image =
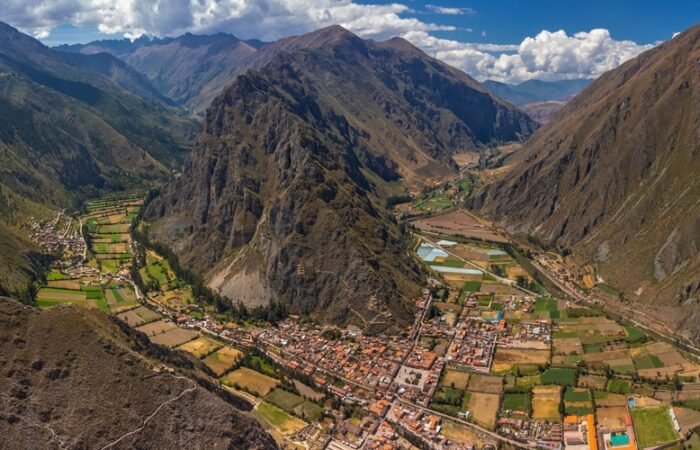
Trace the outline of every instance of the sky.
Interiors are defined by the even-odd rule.
[[[328,25],[339,24],[362,37],[381,40],[396,36],[404,37],[431,55],[461,69],[480,80],[491,79],[515,83],[530,79],[552,80],[596,77],[691,26],[700,23],[700,6],[697,0],[648,1],[501,0],[397,0],[393,1],[371,0],[2,0],[0,19],[41,40],[46,44],[82,43],[100,39],[133,38],[141,36],[177,36],[186,32],[199,33],[227,32],[244,39],[274,40],[281,37],[309,32]]]

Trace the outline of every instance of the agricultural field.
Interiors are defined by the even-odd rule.
[[[170,309],[178,311],[184,310],[186,308],[190,305],[195,303],[194,298],[192,294],[192,290],[190,286],[185,286],[185,287],[167,290],[163,292],[159,292],[152,296],[152,299],[156,302]]]
[[[176,348],[187,352],[199,359],[203,358],[206,356],[222,347],[222,344],[218,341],[206,336],[201,336]]]
[[[150,337],[172,330],[177,328],[177,325],[168,319],[162,319],[147,324],[136,327],[137,330],[145,334]]]
[[[576,385],[576,373],[573,369],[559,368],[549,368],[542,374],[541,379],[542,383],[546,385],[553,384],[564,386],[572,386],[572,387]]]
[[[549,363],[550,351],[546,350],[527,349],[527,350],[512,348],[507,348],[497,347],[493,363],[492,370],[495,373],[503,373],[511,371],[516,367],[524,372],[534,368],[535,369],[540,365],[545,365]]]
[[[499,408],[500,395],[480,392],[472,392],[469,404],[469,411],[471,412],[471,416],[475,422],[487,428],[491,429],[495,429],[497,415]]]
[[[38,298],[55,299],[61,301],[74,301],[76,302],[85,301],[87,297],[84,291],[78,290],[74,290],[58,288],[52,288],[48,287],[46,288],[42,288],[37,295]]]
[[[560,421],[561,419],[559,408],[561,397],[561,388],[558,386],[535,386],[532,390],[532,418],[536,420],[553,421]]]
[[[471,444],[477,441],[477,436],[468,428],[462,425],[452,422],[446,419],[443,423],[443,427],[442,432],[446,438],[456,441],[461,442],[467,443]]]
[[[120,312],[132,306],[138,305],[136,295],[131,287],[121,287],[117,288],[104,288],[104,298],[112,313]]]
[[[176,347],[196,338],[198,337],[198,332],[177,327],[149,338],[152,343],[166,346],[170,348]]]
[[[465,371],[454,369],[448,369],[450,368],[444,370],[440,384],[443,386],[446,386],[464,390],[466,389],[469,382],[470,377],[470,373]]]
[[[499,394],[503,391],[503,377],[497,376],[478,374],[475,373],[471,375],[468,386],[468,390],[474,392],[492,393]]]
[[[230,346],[224,346],[224,347],[209,355],[203,359],[204,364],[215,373],[219,377],[235,366],[236,363],[244,356],[242,352]]]
[[[464,210],[459,210],[448,213],[414,221],[412,223],[416,228],[422,231],[452,235],[456,235],[468,238],[473,238],[500,243],[504,243],[509,242],[507,238],[493,231],[493,227],[491,223]]]
[[[284,435],[296,433],[305,427],[306,423],[299,419],[292,416],[283,410],[267,402],[263,401],[257,406],[255,410],[263,420],[275,429]]]
[[[464,397],[464,392],[462,389],[458,389],[445,386],[440,386],[436,391],[431,401],[430,406],[433,409],[449,415],[456,416],[461,409]]]
[[[581,375],[578,379],[578,387],[582,387],[591,389],[596,390],[605,390],[608,382],[607,378],[605,376],[591,375]]]
[[[658,407],[638,408],[634,408],[630,410],[640,450],[642,449],[661,444],[670,442],[678,438],[678,436],[673,427],[669,413],[669,406],[656,406]]]
[[[87,297],[85,293],[79,290],[72,290],[46,287],[39,290],[36,297],[36,305],[41,308],[46,308],[62,304],[67,304],[71,303],[86,306],[87,304]]]
[[[231,372],[224,376],[221,380],[223,384],[249,392],[259,397],[264,397],[279,384],[279,380],[255,371],[244,367]]]
[[[168,283],[175,279],[175,276],[166,260],[152,251],[148,251],[146,265],[140,269],[140,274],[145,284],[148,284],[154,281],[162,289],[167,289]]]
[[[523,392],[506,392],[503,396],[503,398],[501,406],[501,410],[506,411],[520,411],[529,414],[530,409],[531,405],[530,393],[528,390]]]
[[[567,387],[564,393],[565,414],[569,415],[582,416],[587,414],[591,414],[594,412],[593,403],[590,391],[587,389],[579,389]]]
[[[117,317],[132,327],[136,327],[142,325],[146,323],[155,321],[161,318],[162,316],[154,311],[143,306],[139,306],[139,307],[117,314]]]
[[[298,395],[284,390],[279,388],[274,388],[265,398],[266,401],[275,405],[289,412],[293,411],[295,407],[303,403],[304,399]]]
[[[81,286],[80,281],[76,279],[64,279],[58,280],[48,281],[47,286],[50,288],[70,290],[80,290]]]
[[[413,207],[427,212],[436,212],[441,211],[448,208],[452,206],[452,201],[447,195],[441,194],[436,194],[427,199],[421,200],[413,205]]]
[[[279,388],[275,388],[265,397],[265,401],[275,405],[286,411],[304,419],[316,421],[320,418],[324,409],[317,404],[305,399],[298,395]]]
[[[463,284],[462,289],[466,292],[477,292],[480,290],[481,286],[481,281],[467,281]]]
[[[537,375],[532,375],[522,376],[515,379],[515,387],[530,387],[541,384],[541,377],[538,373]]]
[[[627,403],[627,398],[625,395],[619,394],[603,391],[596,390],[593,395],[594,399],[595,406],[599,408],[602,407],[626,407]]]
[[[55,270],[51,270],[46,276],[47,281],[69,280],[71,277],[59,271]]]

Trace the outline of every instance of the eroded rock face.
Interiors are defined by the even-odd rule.
[[[517,139],[530,133],[534,124],[525,114],[492,97],[468,76],[432,59],[401,39],[378,43],[364,41],[336,26],[305,36],[279,42],[282,47],[263,69],[242,75],[215,100],[207,112],[206,127],[180,178],[168,185],[149,208],[155,238],[170,244],[189,266],[207,274],[210,284],[234,300],[244,300],[249,304],[265,304],[271,299],[284,301],[292,311],[340,322],[352,320],[363,326],[373,321],[390,326],[406,324],[413,317],[406,300],[418,293],[423,279],[419,268],[403,247],[401,232],[385,208],[385,198],[397,189],[419,189],[426,181],[442,179],[457,172],[450,155],[457,150],[473,150],[486,143]]]
[[[161,409],[147,421],[141,430],[122,439],[115,448],[183,449],[188,448],[231,448],[276,449],[276,443],[253,420],[243,415],[228,403],[190,380],[170,374],[154,375],[153,370],[143,357],[132,350],[133,341],[104,314],[73,306],[62,306],[42,311],[22,305],[12,299],[0,297],[0,392],[8,394],[0,396],[0,432],[4,449],[47,448],[100,448],[141,427],[146,419],[162,405]]]
[[[696,281],[700,272],[700,183],[697,176],[700,170],[700,27],[696,26],[601,77],[562,109],[555,121],[539,130],[512,161],[511,170],[476,196],[474,206],[514,232],[531,235],[548,246],[572,249],[581,263],[596,262],[605,280],[631,295],[642,286],[644,294],[639,300],[650,307],[666,307],[660,315],[673,325],[689,313],[690,304],[674,310],[667,307],[685,303],[686,287]]]

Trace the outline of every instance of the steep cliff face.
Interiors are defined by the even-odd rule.
[[[474,150],[483,144],[527,136],[534,125],[523,113],[493,98],[465,75],[426,56],[403,40],[377,44],[362,40],[337,26],[289,42],[260,70],[241,76],[214,101],[208,111],[205,129],[180,178],[168,185],[148,210],[152,218],[158,219],[152,231],[156,238],[170,244],[189,266],[205,273],[211,285],[230,298],[252,304],[265,304],[271,299],[283,300],[293,312],[313,314],[327,320],[401,325],[412,317],[406,299],[420,292],[421,272],[402,244],[402,235],[384,207],[386,195],[406,187],[419,188],[423,183],[455,173],[451,155],[456,150]]]
[[[700,278],[700,182],[697,176],[700,168],[700,26],[696,26],[601,77],[562,110],[554,121],[537,132],[511,164],[511,169],[499,181],[483,189],[474,205],[515,233],[530,234],[546,244],[573,249],[578,260],[596,262],[605,280],[654,311],[658,309],[669,323],[674,323],[697,306],[697,283]]]
[[[0,432],[3,437],[2,447],[6,449],[101,448],[115,442],[114,448],[147,448],[151,449],[218,448],[275,449],[276,443],[253,419],[246,417],[230,404],[183,376],[167,373],[156,375],[147,358],[131,349],[138,346],[134,336],[127,335],[108,317],[100,312],[67,305],[42,311],[27,307],[7,298],[0,297],[0,391]]]

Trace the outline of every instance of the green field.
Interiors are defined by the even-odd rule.
[[[169,281],[168,277],[170,273],[170,268],[168,262],[164,259],[160,259],[153,257],[149,256],[147,259],[147,264],[144,269],[150,279],[156,280],[161,286],[166,285]]]
[[[529,376],[524,376],[516,378],[515,383],[515,387],[530,387],[536,385],[541,384],[541,379],[540,375],[533,375]]]
[[[478,292],[481,286],[481,282],[479,281],[468,281],[464,283],[462,290],[466,292]]]
[[[288,412],[292,412],[295,407],[303,403],[304,399],[298,395],[284,390],[279,388],[274,388],[265,398],[265,400],[283,409]]]
[[[632,389],[632,383],[626,380],[622,380],[614,378],[608,381],[608,385],[606,389],[614,394],[629,394]]]
[[[548,311],[550,312],[558,310],[557,300],[552,298],[542,297],[538,297],[535,302],[535,312],[541,312]]]
[[[111,289],[113,295],[115,300],[118,302],[123,302],[124,300],[125,299],[121,296],[120,289]]]
[[[679,437],[674,429],[669,415],[667,406],[657,406],[659,407],[641,408],[633,408],[630,412],[633,422],[635,431],[640,449],[673,441]]]
[[[624,327],[626,334],[626,340],[631,343],[643,341],[646,339],[646,335],[642,331],[635,327],[631,326],[626,326]]]
[[[693,399],[689,400],[681,401],[680,404],[685,407],[696,410],[696,411],[700,411],[700,399]]]
[[[576,380],[576,374],[573,369],[557,368],[550,368],[545,371],[541,376],[541,380],[543,384],[555,384],[563,386],[575,386]]]
[[[308,400],[305,400],[301,405],[297,406],[294,410],[295,414],[300,417],[304,419],[308,419],[314,421],[320,420],[323,413],[323,408],[315,403]]]
[[[106,272],[115,273],[119,271],[120,264],[120,261],[116,259],[106,259],[104,260],[100,260],[99,263],[101,267],[101,272]]]
[[[458,268],[463,268],[465,263],[461,261],[455,260],[446,260],[441,262],[437,262],[433,261],[427,263],[430,265],[435,266],[440,266]]]
[[[85,305],[86,298],[85,293],[78,290],[73,290],[57,288],[45,287],[39,290],[36,297],[37,306],[41,308],[45,308],[58,305],[59,304],[68,304],[72,303],[81,305]]]
[[[86,294],[86,298],[93,301],[97,308],[105,312],[109,312],[110,310],[108,305],[104,297],[103,287],[99,286],[82,286],[81,289]]]
[[[129,224],[111,224],[109,225],[98,225],[96,228],[96,232],[102,234],[129,233]]]
[[[310,401],[305,399],[298,395],[279,388],[275,388],[265,397],[265,401],[275,405],[281,408],[287,412],[292,413],[302,418],[314,420],[318,420],[321,416],[323,412],[323,408],[316,404]]]
[[[62,300],[42,299],[38,299],[34,302],[36,302],[36,306],[40,308],[48,308],[59,305],[64,304],[80,304],[84,305],[84,301],[66,301]]]
[[[46,277],[47,281],[54,281],[65,280],[72,279],[69,276],[57,271],[53,270],[48,273],[47,273]]]
[[[593,413],[594,412],[592,399],[590,391],[587,389],[575,389],[568,386],[564,392],[565,412],[568,415],[573,415],[580,416]]]
[[[634,364],[637,370],[642,370],[646,369],[659,368],[664,366],[663,362],[655,355],[647,355],[639,357],[633,358]]]
[[[522,411],[529,412],[530,408],[530,396],[529,392],[508,392],[504,394],[502,403],[501,407],[503,410],[518,411]]]
[[[283,410],[267,402],[263,401],[258,406],[256,410],[264,420],[282,433],[288,433],[297,431],[304,427],[305,423],[299,419],[295,418]]]
[[[413,206],[424,211],[439,211],[448,208],[452,206],[452,202],[450,198],[445,195],[439,194],[427,199],[418,202]]]
[[[564,393],[564,400],[571,402],[578,402],[591,401],[591,397],[590,392],[586,389],[575,389],[567,387]]]

